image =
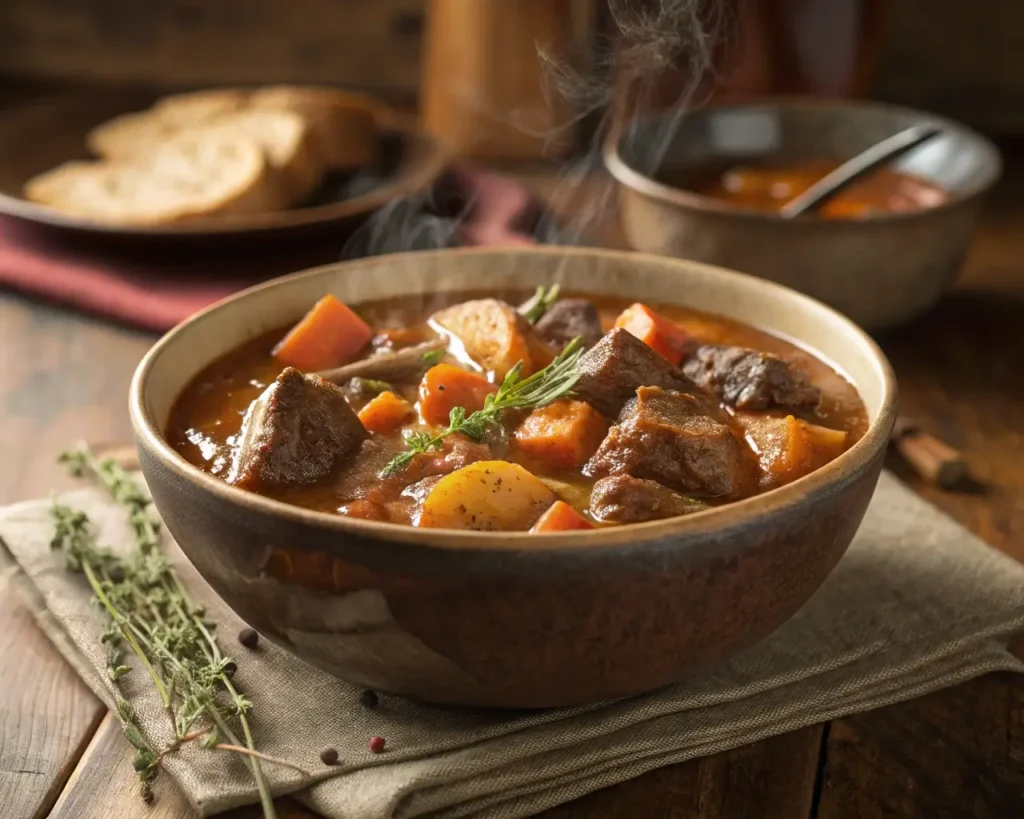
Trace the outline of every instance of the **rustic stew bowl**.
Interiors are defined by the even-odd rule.
[[[713,106],[689,114],[677,122],[667,116],[637,121],[605,144],[604,163],[618,184],[620,217],[626,240],[633,249],[720,265],[775,281],[820,299],[871,331],[884,331],[905,323],[929,310],[954,280],[966,255],[984,196],[1002,173],[999,152],[989,140],[960,124],[926,113],[876,103],[802,100],[773,100],[749,104]],[[917,211],[850,219],[820,219],[811,214],[787,221],[778,214],[746,210],[699,195],[686,188],[696,180],[739,164],[827,159],[841,161],[908,127],[926,123],[938,124],[944,132],[896,162],[894,167],[940,186],[951,195],[945,204]]]
[[[894,418],[895,387],[891,369],[875,344],[851,322],[812,299],[763,280],[699,264],[624,252],[528,248],[452,250],[392,255],[318,268],[251,288],[196,315],[166,335],[143,359],[132,382],[130,407],[142,469],[167,528],[207,581],[244,620],[295,655],[352,683],[425,701],[462,705],[509,707],[563,706],[625,696],[674,682],[767,636],[801,607],[833,569],[854,536],[873,492]],[[722,508],[677,519],[581,532],[543,535],[417,529],[308,511],[240,490],[194,468],[170,447],[163,434],[172,404],[187,383],[207,364],[245,341],[295,320],[326,292],[350,304],[406,294],[532,286],[557,280],[570,290],[681,304],[748,322],[804,343],[849,376],[866,402],[871,425],[863,438],[835,461],[790,485]]]

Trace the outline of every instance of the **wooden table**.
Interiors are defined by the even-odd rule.
[[[1024,678],[999,673],[910,702],[808,728],[719,755],[661,769],[547,812],[547,819],[766,817],[772,819],[904,817],[1009,819],[1024,816]],[[994,546],[1024,561],[1024,148],[1013,147],[1005,183],[994,198],[958,287],[926,318],[882,342],[898,373],[904,411],[921,419],[929,430],[966,453],[983,488],[967,494],[952,494],[919,484],[896,460],[890,464],[923,495]],[[162,778],[152,807],[138,799],[130,752],[117,724],[42,635],[23,606],[0,577],[0,814],[8,819],[49,816],[61,819],[188,819],[189,811],[169,780]],[[57,451],[74,441],[123,442],[129,439],[126,394],[133,368],[154,338],[9,294],[0,294],[0,503],[36,496],[70,485],[53,463]],[[282,815],[305,818],[310,814],[289,800],[282,800]],[[229,813],[232,819],[258,816],[257,809]]]

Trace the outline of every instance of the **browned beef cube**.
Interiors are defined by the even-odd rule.
[[[590,512],[598,521],[622,524],[682,516],[707,508],[705,504],[693,499],[687,498],[655,481],[637,478],[626,475],[616,475],[598,480],[594,485],[590,501]]]
[[[566,299],[555,302],[533,327],[538,335],[558,350],[563,348],[576,337],[581,337],[585,348],[593,347],[601,338],[602,330],[598,310],[592,302],[584,299]]]
[[[341,388],[315,375],[304,375],[294,368],[288,368],[250,405],[235,447],[233,470],[229,482],[251,490],[313,484],[332,472],[340,459],[357,450],[368,434],[347,401]]]
[[[617,425],[613,426],[598,450],[585,467],[584,473],[592,477],[627,474],[639,478],[647,478],[681,491],[711,497],[741,497],[754,488],[756,472],[752,454],[729,426],[708,415],[701,402],[690,395],[656,387],[641,387],[621,411]]]
[[[598,343],[581,357],[578,364],[579,378],[574,389],[578,397],[590,404],[609,418],[614,418],[626,403],[634,397],[638,387],[652,386],[699,395],[702,391],[694,382],[641,341],[624,329],[616,328],[607,333]]]
[[[776,406],[797,410],[817,408],[820,398],[820,390],[808,382],[805,376],[791,364],[771,354],[735,346],[703,345],[683,364],[683,371],[701,386],[718,395],[724,403],[743,410],[761,410]]]

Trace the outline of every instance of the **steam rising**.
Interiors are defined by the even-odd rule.
[[[561,58],[547,44],[538,44],[538,57],[545,69],[544,95],[567,101],[572,120],[559,128],[572,128],[585,120],[595,122],[593,138],[580,155],[565,163],[558,177],[553,195],[549,198],[550,208],[530,227],[535,241],[547,244],[586,244],[589,233],[612,214],[614,187],[597,172],[602,166],[602,146],[611,133],[631,134],[631,126],[652,112],[656,101],[663,103],[666,83],[677,89],[677,97],[670,106],[661,106],[658,118],[647,124],[641,172],[652,176],[659,168],[685,114],[701,103],[715,76],[715,59],[728,34],[730,0],[606,0],[607,31],[594,46],[585,69]],[[345,246],[343,258],[443,247],[458,243],[459,229],[474,210],[475,201],[460,201],[455,207],[435,190],[391,203],[376,214]],[[514,112],[486,112],[511,127],[525,128]],[[555,140],[560,132],[533,135]]]

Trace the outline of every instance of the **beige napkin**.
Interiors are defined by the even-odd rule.
[[[207,603],[225,648],[240,662],[236,680],[254,702],[253,718],[257,748],[302,766],[310,776],[269,764],[264,767],[276,793],[292,792],[309,807],[336,819],[421,816],[514,818],[526,816],[657,767],[735,747],[821,721],[907,699],[996,670],[1024,670],[1005,648],[1007,636],[1024,625],[1024,568],[988,547],[884,473],[863,525],[846,557],[811,601],[773,636],[716,668],[673,687],[633,699],[575,709],[519,714],[436,708],[386,696],[372,712],[359,704],[360,690],[312,668],[264,641],[255,655],[234,642],[241,623],[207,587],[173,544],[167,545],[193,595]],[[0,558],[51,639],[98,695],[110,704],[99,616],[88,604],[89,592],[81,577],[67,574],[48,548],[51,531],[47,501],[32,501],[0,511]],[[166,770],[204,816],[257,799],[250,772],[235,755],[192,746],[167,757]],[[154,746],[159,747],[171,738],[166,718],[144,673],[135,671],[120,680]],[[97,492],[85,490],[67,495],[64,502],[87,511],[100,528],[103,542],[116,548],[127,541],[124,517]],[[327,745],[338,749],[342,764],[328,769],[318,758]],[[387,752],[371,755],[367,741],[376,734],[387,738]]]

